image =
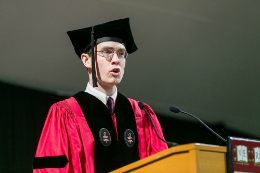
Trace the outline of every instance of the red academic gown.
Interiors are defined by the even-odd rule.
[[[82,173],[95,173],[94,152],[94,140],[93,135],[84,116],[81,108],[75,98],[71,97],[71,98],[55,103],[50,109],[41,135],[35,157],[39,157],[60,156],[65,155],[69,161],[64,168],[54,168],[34,169],[33,173],[61,173],[70,173],[75,172]],[[134,112],[138,136],[138,146],[140,159],[147,157],[164,150],[168,148],[167,145],[158,138],[154,129],[152,126],[150,121],[144,111],[139,108],[138,102],[132,99],[128,98]],[[145,104],[147,110],[151,115],[158,132],[161,137],[163,138],[162,130],[158,120],[155,114],[149,106]],[[115,116],[113,116],[113,122],[116,124]]]

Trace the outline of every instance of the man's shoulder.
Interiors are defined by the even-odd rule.
[[[127,98],[131,104],[132,105],[134,105],[138,107],[139,108],[138,104],[140,101],[130,98]],[[150,106],[148,104],[144,103],[144,105],[148,106],[149,108]]]
[[[70,98],[59,101],[53,104],[50,109],[52,109],[61,110],[67,112],[71,112],[69,113],[73,112],[73,110],[69,102],[73,102],[75,99],[72,97],[70,97]]]
[[[140,109],[141,111],[141,109],[138,104],[140,101],[134,100],[136,99],[128,98],[127,98],[131,104],[134,110],[135,109]],[[145,104],[146,109],[151,110],[152,110],[150,106],[146,103],[143,102],[144,106]]]
[[[130,102],[135,103],[139,104],[137,103],[140,102],[136,100],[131,98],[127,98]]]

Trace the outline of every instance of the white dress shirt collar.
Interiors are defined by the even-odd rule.
[[[110,96],[108,96],[100,91],[99,91],[94,88],[88,83],[85,91],[86,92],[94,96],[104,103],[106,106],[107,100],[109,97],[112,97],[114,101],[114,103],[117,97],[117,86],[115,92]]]

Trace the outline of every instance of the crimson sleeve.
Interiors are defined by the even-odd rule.
[[[80,142],[80,138],[78,132],[78,126],[76,122],[75,115],[72,110],[68,105],[63,102],[60,102],[53,105],[50,109],[46,119],[38,145],[33,166],[33,173],[55,173],[62,172],[66,173],[75,172],[82,172],[81,167],[81,163],[82,146]]]
[[[142,110],[143,122],[143,124],[146,136],[147,146],[147,156],[150,156],[164,150],[168,148],[167,144],[161,140],[159,139],[153,126],[149,118],[146,114],[145,111]],[[148,112],[151,116],[153,120],[155,126],[160,137],[165,140],[163,134],[161,126],[158,120],[156,115],[153,111],[149,105],[145,104],[145,107]]]
[[[140,109],[138,105],[138,102],[132,99],[128,98],[132,106],[135,116],[138,134],[138,139],[139,143],[138,145],[139,149],[139,153],[140,159],[150,156],[164,150],[168,148],[167,144],[162,141],[158,138],[149,118],[146,114],[145,111]],[[145,107],[148,112],[151,116],[160,137],[164,139],[162,129],[160,124],[155,114],[151,108],[146,104],[145,103]]]

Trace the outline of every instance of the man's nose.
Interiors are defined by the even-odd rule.
[[[112,58],[111,62],[115,63],[119,63],[120,61],[120,60],[117,53],[114,53],[113,57]]]

